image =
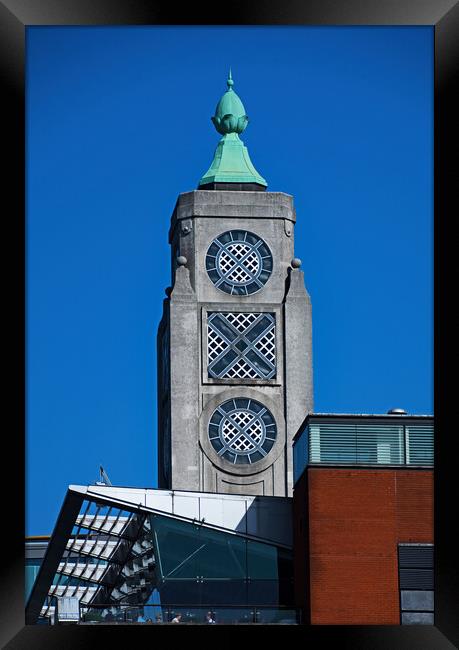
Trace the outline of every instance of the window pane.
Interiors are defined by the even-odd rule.
[[[247,554],[248,574],[251,579],[256,579],[277,580],[278,576],[278,555],[276,547],[256,542],[248,541],[247,546]]]
[[[201,546],[198,556],[198,575],[204,578],[237,579],[244,579],[246,576],[246,540],[233,535],[229,535],[224,533],[203,528],[200,528],[200,535]]]
[[[197,578],[197,554],[202,544],[198,533],[199,527],[188,523],[153,515],[152,520],[157,546],[156,552],[159,570],[163,579],[170,577],[177,578]]]
[[[204,580],[201,585],[201,602],[211,606],[216,605],[239,605],[247,603],[247,584],[246,580]]]

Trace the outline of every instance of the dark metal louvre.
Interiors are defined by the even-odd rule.
[[[434,586],[434,576],[433,569],[404,568],[406,569],[400,569],[400,590],[407,589],[433,590]]]
[[[400,568],[433,568],[434,564],[433,546],[399,546],[399,564]]]
[[[410,625],[434,624],[434,547],[430,544],[400,544],[398,548],[400,602],[401,616],[400,621],[402,625]]]

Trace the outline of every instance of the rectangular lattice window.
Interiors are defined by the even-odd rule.
[[[275,320],[275,314],[269,313],[231,313],[209,312],[207,320],[208,330],[207,348],[208,354],[208,377],[215,378],[272,379],[276,377]]]

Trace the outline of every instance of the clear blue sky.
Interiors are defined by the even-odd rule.
[[[28,535],[51,533],[69,483],[86,484],[96,481],[101,463],[115,485],[156,487],[156,332],[169,275],[168,224],[179,192],[193,190],[209,165],[219,138],[210,120],[231,66],[236,89],[251,120],[242,137],[258,172],[268,180],[268,190],[292,193],[297,212],[295,254],[301,258],[313,309],[315,412],[383,413],[396,405],[414,413],[433,413],[433,29],[429,27],[151,27],[27,28],[27,330],[26,527]]]

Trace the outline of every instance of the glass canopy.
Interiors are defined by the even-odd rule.
[[[293,570],[291,549],[229,530],[140,506],[130,505],[72,492],[70,488],[29,596],[26,608],[26,623],[34,624],[48,618],[55,619],[56,605],[60,598],[77,598],[82,617],[96,612],[104,618],[110,612],[125,608],[140,607],[150,601],[153,593],[162,607],[185,604],[189,606],[268,607],[292,608],[293,604]]]

